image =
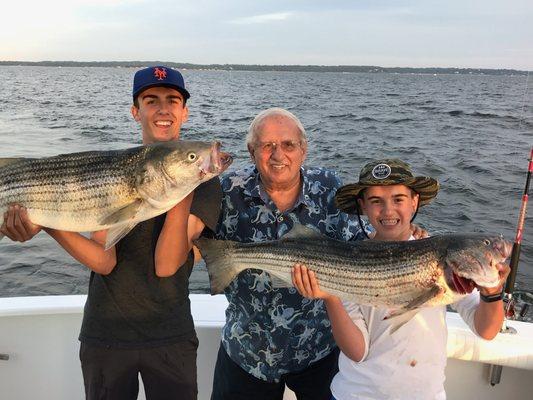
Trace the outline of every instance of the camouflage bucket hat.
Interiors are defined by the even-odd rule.
[[[364,189],[373,186],[394,185],[401,184],[407,186],[419,194],[419,207],[429,204],[433,198],[437,195],[439,188],[439,182],[430,177],[420,176],[414,176],[410,166],[406,163],[398,159],[383,159],[367,163],[362,169],[359,176],[359,182],[343,186],[338,189],[335,196],[335,205],[342,211],[347,213],[354,214],[358,212],[358,205],[357,200]]]

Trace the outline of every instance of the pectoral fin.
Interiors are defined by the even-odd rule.
[[[384,318],[389,321],[390,327],[390,334],[394,333],[413,318],[418,311],[418,309],[412,309],[407,311],[403,311],[399,314],[392,315],[392,314]]]
[[[133,202],[123,207],[102,219],[102,220],[98,222],[102,225],[112,225],[121,223],[125,223],[134,218],[137,214],[143,202],[141,199],[138,199]]]
[[[292,229],[283,236],[283,239],[292,239],[296,238],[301,239],[301,238],[314,239],[326,239],[327,237],[318,232],[313,229],[299,223],[296,223]]]
[[[405,311],[417,308],[422,306],[428,301],[432,299],[438,295],[441,291],[442,290],[440,286],[436,285],[435,285],[430,288],[430,289],[423,293],[419,296],[414,299],[404,307]]]
[[[284,274],[283,277],[281,275],[279,276],[274,275],[272,272],[269,272],[273,288],[282,288],[293,287],[292,281],[289,275],[286,276]]]
[[[113,246],[121,239],[129,233],[137,224],[137,222],[132,222],[130,223],[122,224],[109,229],[107,233],[105,246],[105,250],[107,250]]]
[[[390,332],[391,334],[398,330],[399,328],[412,319],[413,316],[417,313],[419,308],[425,304],[425,303],[441,293],[441,287],[437,285],[433,285],[430,289],[414,299],[405,306],[393,311],[387,315],[384,319],[390,320]]]

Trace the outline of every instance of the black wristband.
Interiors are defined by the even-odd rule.
[[[490,295],[482,295],[484,294],[480,293],[480,299],[484,302],[489,303],[498,301],[503,299],[503,290],[502,292]]]

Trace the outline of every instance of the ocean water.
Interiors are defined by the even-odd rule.
[[[526,178],[528,155],[533,142],[533,77],[519,76],[326,73],[290,72],[248,72],[188,70],[183,72],[192,96],[189,102],[190,116],[182,131],[182,139],[218,139],[236,157],[230,171],[249,162],[244,142],[247,128],[254,115],[264,109],[275,106],[287,108],[300,118],[307,131],[310,144],[306,163],[338,170],[346,183],[356,181],[361,165],[374,158],[397,157],[409,162],[417,173],[431,175],[441,182],[441,190],[435,201],[420,211],[416,221],[432,234],[446,232],[493,232],[514,240],[521,198]],[[130,115],[132,68],[0,67],[0,157],[39,157],[77,151],[118,149],[140,144],[140,130]],[[73,260],[42,232],[32,240],[23,244],[0,240],[0,297],[86,293],[89,274],[87,269]],[[531,217],[526,217],[520,266],[516,286],[522,290],[533,290],[533,228]],[[203,265],[198,265],[191,276],[191,292],[208,292],[207,274]]]

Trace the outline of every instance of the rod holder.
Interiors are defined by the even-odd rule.
[[[505,334],[516,334],[517,332],[518,331],[514,328],[510,326],[506,326],[501,328],[503,329],[500,331],[500,333]]]
[[[489,382],[491,386],[495,386],[495,385],[500,383],[501,379],[502,370],[502,366],[498,365],[491,365],[490,368],[490,377]]]

